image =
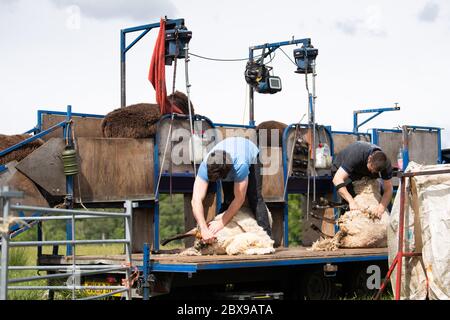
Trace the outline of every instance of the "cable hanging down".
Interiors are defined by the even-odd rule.
[[[248,59],[248,57],[244,58],[230,59],[219,58],[215,58],[207,57],[192,53],[193,52],[189,52],[189,55],[195,56],[195,57],[203,59],[212,61],[225,62],[230,62],[247,61]],[[258,55],[253,58],[257,58],[261,56],[262,55]]]

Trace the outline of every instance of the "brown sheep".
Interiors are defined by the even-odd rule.
[[[157,123],[161,117],[159,105],[147,103],[140,103],[121,108],[119,108],[107,114],[101,123],[103,136],[110,138],[150,138],[155,136],[157,128]],[[182,111],[186,114],[189,114],[187,96],[183,93],[176,91],[175,93],[168,96],[169,102],[171,101]],[[191,102],[192,114],[194,113],[193,107]]]
[[[2,165],[15,160],[19,162],[39,147],[45,143],[40,139],[38,139],[25,145],[20,148],[5,155],[0,158],[0,164]],[[33,136],[28,134],[6,135],[0,134],[0,152],[10,147]]]

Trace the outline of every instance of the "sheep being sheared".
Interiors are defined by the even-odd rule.
[[[378,206],[381,196],[379,189],[379,185],[378,181],[373,179],[364,178],[353,183],[356,195],[355,200],[361,209],[348,211],[338,219],[338,225],[340,230],[331,238],[319,240],[313,243],[311,250],[318,251],[332,251],[341,248],[374,248],[387,246],[387,235],[388,213],[386,210],[380,218],[374,214]]]
[[[246,207],[242,207],[225,227],[216,233],[217,241],[211,244],[205,244],[202,240],[197,227],[182,235],[178,235],[161,243],[164,245],[173,240],[191,236],[196,236],[194,246],[183,251],[179,255],[236,255],[240,254],[255,255],[269,254],[275,252],[274,246],[274,241],[268,235],[257,223],[253,213],[251,209]],[[213,219],[216,221],[221,219],[223,214],[219,214]],[[269,211],[269,216],[270,224],[272,224],[272,219]]]

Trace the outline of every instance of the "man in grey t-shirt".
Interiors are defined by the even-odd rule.
[[[339,194],[349,205],[351,210],[357,210],[358,206],[354,199],[355,195],[351,182],[359,180],[363,177],[368,177],[373,179],[380,178],[383,180],[383,190],[384,192],[376,213],[381,216],[391,200],[393,192],[392,183],[392,167],[390,162],[386,155],[379,146],[366,142],[358,141],[351,144],[341,151],[333,160],[332,170],[333,178],[333,182]]]

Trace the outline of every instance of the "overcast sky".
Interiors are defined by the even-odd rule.
[[[189,47],[192,53],[215,58],[246,58],[251,45],[308,37],[319,51],[317,62],[317,94],[316,117],[318,123],[332,126],[334,130],[352,130],[352,110],[368,108],[391,107],[398,101],[402,111],[386,113],[362,128],[392,128],[403,124],[443,127],[443,146],[450,147],[450,119],[449,115],[450,89],[450,0],[355,1],[280,1],[134,0],[0,0],[0,32],[1,48],[0,71],[0,134],[20,133],[35,126],[37,109],[64,110],[66,105],[71,104],[74,112],[105,114],[120,106],[119,29],[156,22],[163,16],[185,19],[186,25],[194,34]],[[192,57],[189,67],[192,100],[197,113],[210,117],[214,122],[248,123],[247,88],[243,75],[245,62],[212,62]],[[255,100],[256,123],[271,119],[294,124],[308,111],[304,77],[294,73],[296,68],[280,50],[272,62],[274,73],[282,78],[283,91],[273,95],[256,95]],[[127,54],[128,105],[139,102],[155,102],[154,90],[146,78],[157,30],[153,30]],[[185,92],[184,61],[179,61],[177,89]],[[166,70],[168,91],[171,91],[172,71],[171,66]],[[295,45],[282,48],[291,57]]]

